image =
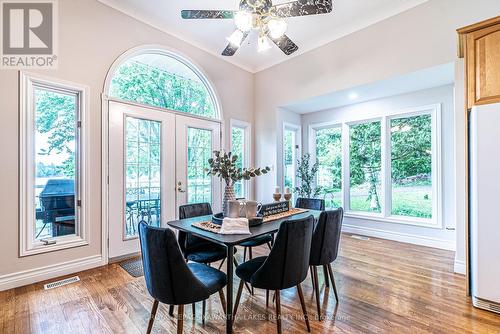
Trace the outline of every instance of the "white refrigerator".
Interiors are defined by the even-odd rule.
[[[475,107],[471,110],[470,121],[470,193],[471,197],[470,218],[470,252],[472,297],[474,306],[494,312],[500,313],[500,104],[494,104]]]

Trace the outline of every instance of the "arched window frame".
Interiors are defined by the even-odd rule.
[[[169,110],[187,115],[209,119],[222,121],[223,117],[218,95],[212,83],[204,71],[192,60],[178,51],[157,45],[144,45],[128,50],[117,58],[114,62],[107,74],[103,90],[104,99],[109,100],[114,100],[126,103],[136,104],[157,109]],[[146,105],[131,101],[122,100],[118,98],[110,96],[110,91],[111,83],[116,72],[124,63],[133,58],[145,54],[154,54],[175,59],[193,71],[201,81],[207,90],[214,105],[215,111],[215,116],[214,118],[202,116],[185,112],[168,109],[150,105]]]

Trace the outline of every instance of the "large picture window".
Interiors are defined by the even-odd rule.
[[[84,190],[82,163],[83,159],[82,144],[84,120],[84,98],[85,88],[51,81],[22,74],[21,104],[22,108],[20,133],[21,139],[21,170],[20,237],[21,255],[29,255],[34,253],[86,244],[86,229],[82,207],[85,203],[83,196]]]
[[[350,128],[350,143],[349,148],[350,166],[350,210],[355,211],[359,211],[380,213],[382,208],[381,197],[381,125],[380,121],[351,125]]]
[[[321,187],[325,198],[325,204],[327,208],[334,208],[342,206],[342,131],[341,127],[334,127],[332,128],[320,128],[315,131],[316,137],[315,148],[316,146],[316,159],[318,163],[317,186]]]
[[[439,227],[441,206],[440,117],[441,106],[438,104],[405,110],[401,112],[386,113],[376,119],[361,119],[338,121],[332,125],[323,123],[311,126],[311,148],[319,165],[316,183],[321,186],[326,206],[331,208],[343,206],[347,215],[379,219],[385,221],[423,225],[433,227]]]

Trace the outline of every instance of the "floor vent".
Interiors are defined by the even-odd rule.
[[[79,277],[77,276],[73,276],[75,277],[72,277],[57,281],[49,283],[44,285],[44,289],[47,290],[56,288],[62,286],[66,285],[80,281]]]
[[[355,235],[351,235],[351,239],[352,238],[360,240],[364,240],[365,241],[370,240],[370,238],[365,236]]]

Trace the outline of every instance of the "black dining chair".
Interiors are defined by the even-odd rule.
[[[207,299],[218,291],[224,313],[226,308],[223,290],[227,283],[226,274],[205,264],[195,263],[186,263],[180,250],[174,232],[167,228],[153,227],[142,221],[139,225],[139,233],[145,282],[149,293],[154,299],[148,326],[147,333],[151,333],[159,302],[171,305],[178,305],[177,334],[182,333],[183,329],[184,305],[193,303]]]
[[[297,198],[295,207],[298,208],[314,210],[320,211],[324,211],[325,209],[325,200],[323,199],[307,198]]]
[[[312,215],[303,219],[289,220],[282,223],[278,232],[273,246],[269,256],[258,257],[248,261],[238,266],[236,270],[236,275],[240,278],[240,282],[232,318],[236,319],[236,315],[243,288],[244,282],[249,282],[253,288],[266,289],[266,300],[269,298],[268,290],[275,290],[277,321],[277,333],[282,334],[281,317],[281,309],[280,290],[287,289],[293,287],[297,287],[298,292],[308,332],[310,332],[310,327],[301,284],[307,276],[308,271],[312,237],[314,222],[314,218]]]
[[[325,273],[325,282],[330,280],[332,285],[337,303],[339,302],[338,294],[332,270],[331,263],[335,261],[338,255],[343,217],[343,208],[338,208],[337,210],[325,211],[321,213],[313,233],[312,244],[310,256],[310,264],[312,275],[313,286],[315,293],[316,302],[317,306],[318,318],[321,319],[321,311],[319,297],[319,287],[317,269],[318,266],[322,266]]]
[[[227,248],[223,245],[217,244],[185,232],[179,231],[178,234],[178,241],[182,252],[186,261],[190,261],[209,265],[215,262],[222,261],[218,268],[220,270],[227,257]],[[201,216],[212,215],[212,209],[210,203],[198,203],[185,205],[179,207],[179,219],[187,219]],[[202,320],[204,321],[206,304],[203,300],[202,307]],[[195,306],[193,303],[192,308],[193,316],[195,313]],[[235,266],[238,266],[238,261],[234,259]],[[170,314],[171,316],[173,311],[170,307]],[[246,288],[250,291],[249,287]]]

